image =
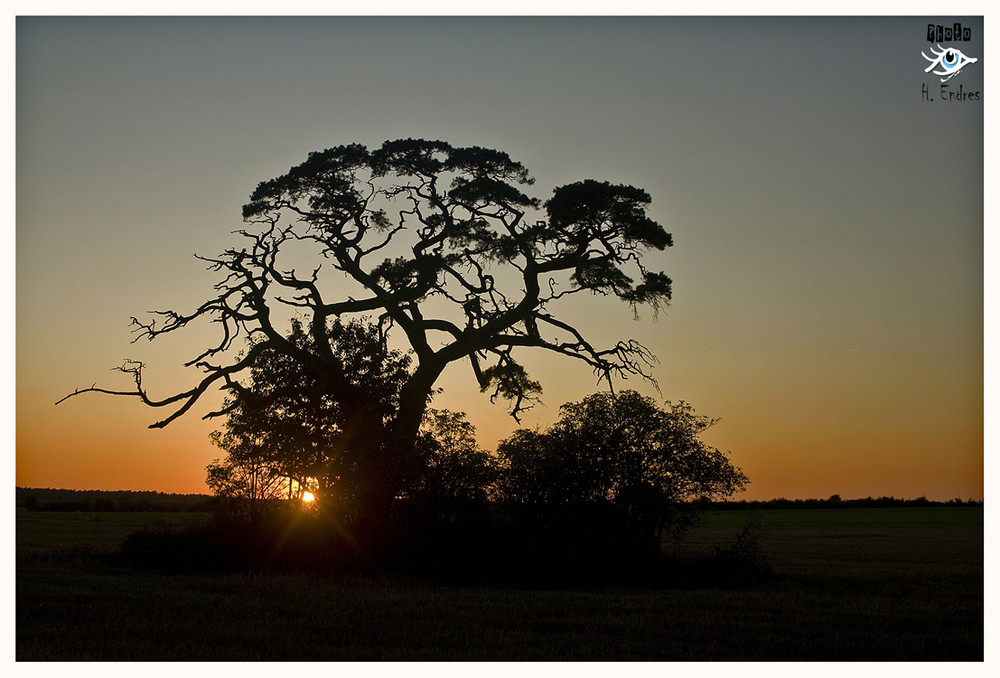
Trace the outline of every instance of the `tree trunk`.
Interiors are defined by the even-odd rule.
[[[396,533],[405,522],[397,504],[397,499],[417,477],[422,470],[422,460],[417,457],[416,445],[421,424],[434,383],[443,369],[444,364],[430,366],[420,365],[401,390],[398,410],[394,419],[383,430],[382,435],[368,437],[372,447],[363,455],[368,466],[364,486],[359,488],[356,519],[353,523],[351,531],[356,540],[378,561],[401,535]]]

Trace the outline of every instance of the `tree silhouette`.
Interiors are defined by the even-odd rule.
[[[671,236],[645,213],[651,197],[639,188],[588,179],[560,187],[544,203],[522,191],[534,183],[525,167],[500,151],[477,147],[454,147],[444,142],[407,139],[387,142],[374,152],[357,143],[316,152],[285,174],[258,186],[243,209],[244,221],[253,226],[239,231],[244,243],[205,261],[223,276],[212,297],[188,314],[162,310],[146,323],[133,318],[137,338],[154,339],[207,317],[221,327],[221,338],[190,361],[205,373],[192,388],[159,400],[150,397],[142,381],[142,363],[128,361],[120,369],[133,377],[135,389],[124,391],[92,387],[71,394],[93,391],[138,397],[148,406],[173,410],[153,427],[163,427],[192,408],[211,386],[219,387],[232,396],[222,408],[205,416],[219,416],[238,406],[248,393],[239,381],[265,358],[289,362],[342,410],[344,436],[366,479],[357,486],[362,514],[377,522],[421,463],[415,442],[434,383],[450,363],[467,360],[482,390],[509,401],[514,418],[532,405],[540,388],[517,359],[523,349],[538,349],[582,361],[610,385],[613,378],[647,374],[653,357],[639,342],[625,339],[605,349],[594,346],[582,332],[552,311],[562,299],[585,293],[613,296],[635,309],[644,304],[656,311],[671,298],[671,280],[643,265],[643,253],[672,245]],[[391,415],[371,400],[331,342],[327,329],[336,319],[373,316],[380,347],[402,339],[413,356],[413,367],[399,387]],[[305,316],[303,329],[309,343],[295,342],[280,329],[280,309]],[[251,348],[233,358],[234,341],[248,336]],[[278,399],[280,391],[260,397]]]
[[[213,469],[217,477],[226,468],[241,472],[247,463],[301,487],[309,486],[316,496],[320,507],[346,520],[356,513],[358,500],[372,474],[367,471],[375,462],[362,456],[370,447],[358,443],[357,436],[369,435],[396,415],[399,389],[410,375],[410,358],[400,351],[387,349],[379,341],[377,328],[360,319],[344,322],[338,319],[329,324],[327,338],[334,355],[343,366],[363,408],[335,399],[321,380],[285,354],[267,348],[249,369],[249,381],[236,385],[236,393],[226,404],[225,432],[213,432],[213,441],[228,452],[227,465]],[[287,341],[304,350],[313,350],[313,337],[306,333],[300,320],[294,319]],[[367,427],[356,424],[350,417],[358,417]]]
[[[227,453],[223,459],[216,459],[206,467],[206,484],[218,500],[224,501],[225,513],[243,518],[251,522],[258,522],[264,515],[267,507],[272,501],[283,498],[289,487],[289,480],[280,467],[270,457],[267,450],[259,445],[258,441],[237,438],[214,432],[212,441]]]
[[[490,499],[491,489],[496,481],[498,471],[495,457],[489,452],[479,447],[476,439],[475,428],[466,418],[464,413],[445,410],[427,409],[416,446],[425,462],[423,472],[409,491],[408,495],[430,502],[441,512],[454,514],[458,509],[476,504],[483,505]]]
[[[618,393],[602,392],[562,406],[560,420],[544,432],[520,429],[497,446],[502,468],[498,490],[503,499],[527,504],[575,506],[601,504],[613,505],[624,519],[624,529],[635,546],[657,551],[664,531],[670,529],[678,538],[688,526],[692,514],[685,505],[695,498],[720,499],[733,495],[750,481],[722,452],[705,444],[699,436],[716,421],[697,415],[687,402],[669,403],[661,409],[652,399],[631,391]]]

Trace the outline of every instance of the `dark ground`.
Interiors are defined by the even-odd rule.
[[[362,660],[654,660],[982,661],[983,657],[983,511],[981,507],[932,507],[891,509],[766,510],[764,541],[775,577],[742,590],[709,587],[648,590],[604,586],[572,590],[448,586],[401,578],[297,573],[219,576],[154,574],[109,565],[103,555],[116,550],[125,534],[162,521],[195,521],[199,514],[35,513],[17,510],[16,657],[19,661],[74,660]],[[694,531],[675,555],[692,557],[732,543],[746,517],[740,512],[721,512]]]

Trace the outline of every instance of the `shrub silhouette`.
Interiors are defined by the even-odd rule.
[[[581,401],[562,406],[560,420],[544,433],[522,429],[500,443],[498,450],[502,467],[498,483],[498,495],[505,501],[532,507],[543,522],[533,529],[556,529],[544,524],[558,516],[583,516],[586,509],[601,517],[597,520],[562,521],[560,529],[577,532],[580,539],[593,538],[593,530],[602,529],[609,548],[658,553],[663,536],[668,533],[678,540],[694,522],[693,499],[711,500],[730,496],[749,482],[741,470],[732,464],[727,455],[705,444],[698,436],[715,421],[696,415],[692,407],[682,402],[661,408],[652,400],[631,390],[616,395],[609,392],[593,394]],[[583,509],[591,504],[601,508]]]
[[[169,573],[197,573],[220,574],[225,573],[303,570],[332,572],[341,571],[362,571],[371,568],[371,561],[350,541],[320,522],[319,518],[295,511],[272,512],[261,520],[253,521],[218,517],[206,523],[184,528],[156,527],[130,534],[113,560],[117,564]]]

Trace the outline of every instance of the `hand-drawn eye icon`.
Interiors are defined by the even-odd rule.
[[[932,63],[925,70],[925,74],[938,66],[943,70],[933,70],[934,75],[946,76],[941,78],[942,83],[957,75],[962,68],[971,63],[976,63],[978,59],[969,57],[965,55],[959,50],[952,48],[943,49],[939,43],[937,46],[940,51],[936,51],[932,48],[929,49],[935,57],[930,57],[921,52],[922,56]]]

